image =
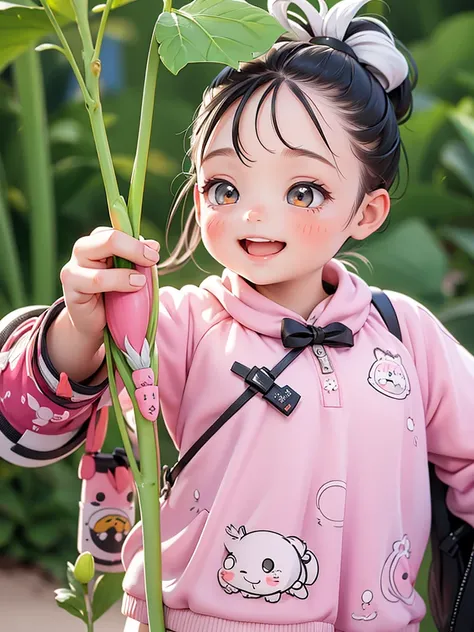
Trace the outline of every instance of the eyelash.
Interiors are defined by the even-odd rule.
[[[321,184],[315,181],[296,182],[289,190],[299,185],[304,186],[311,185],[319,191],[324,196],[324,201],[320,205],[313,207],[307,207],[304,209],[308,212],[311,211],[312,213],[319,212],[326,201],[334,199],[329,191]],[[226,180],[217,178],[211,178],[204,181],[202,188],[197,190],[203,195],[205,195],[213,185],[223,183],[233,185]],[[213,207],[217,205],[209,205]]]

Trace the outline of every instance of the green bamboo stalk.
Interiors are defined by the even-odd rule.
[[[57,266],[56,255],[56,223],[53,184],[42,70],[37,53],[33,50],[29,50],[17,59],[14,64],[14,75],[21,111],[22,132],[21,137],[31,218],[31,254],[32,298],[34,303],[50,303],[55,299]]]
[[[7,184],[6,177],[1,156],[0,157],[0,268],[4,282],[8,289],[10,302],[13,308],[24,306],[27,302],[25,288],[21,271],[20,259],[7,202]]]

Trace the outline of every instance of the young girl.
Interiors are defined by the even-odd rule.
[[[254,396],[238,409],[178,474],[173,471],[162,504],[163,588],[167,629],[176,632],[397,632],[418,630],[426,606],[413,588],[430,532],[429,457],[450,489],[447,501],[452,512],[474,525],[474,435],[469,413],[474,407],[474,360],[424,307],[404,295],[390,292],[401,326],[404,345],[390,333],[371,303],[371,292],[366,283],[333,258],[349,238],[363,240],[382,226],[390,210],[389,190],[397,177],[400,154],[399,123],[408,118],[412,105],[413,73],[386,26],[376,19],[354,17],[367,0],[341,0],[330,12],[322,0],[318,10],[305,0],[296,1],[307,19],[287,14],[287,0],[270,0],[269,9],[289,31],[289,38],[255,61],[222,71],[205,94],[192,139],[193,172],[187,188],[194,191],[194,206],[179,245],[162,267],[178,266],[189,259],[201,238],[209,253],[225,267],[222,277],[210,276],[199,287],[161,288],[158,336],[161,406],[166,424],[182,456],[252,383]],[[65,294],[43,316],[14,331],[4,349],[21,346],[2,373],[2,427],[11,429],[1,444],[4,458],[27,466],[32,455],[46,464],[69,453],[92,408],[105,391],[102,337],[105,320],[102,292],[136,290],[145,280],[133,271],[112,268],[112,255],[149,267],[158,261],[158,246],[102,227],[76,242],[71,258],[60,274]],[[123,548],[126,630],[147,630],[141,527],[135,526]],[[30,397],[54,414],[53,422],[34,427],[39,415],[29,407]],[[67,396],[58,386],[60,373],[66,373],[73,392]],[[70,443],[54,451],[54,441],[70,432]]]

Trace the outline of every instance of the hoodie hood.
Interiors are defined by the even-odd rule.
[[[348,271],[342,263],[333,259],[323,267],[323,280],[336,288],[335,293],[325,299],[314,308],[306,321],[298,314],[264,296],[254,289],[239,274],[225,268],[221,277],[215,275],[208,277],[200,286],[209,292],[219,301],[230,316],[245,327],[263,335],[280,338],[281,334],[281,322],[283,318],[292,318],[302,323],[307,323],[322,327],[335,322],[341,322],[351,329],[355,335],[364,324],[368,316],[372,297],[370,288],[360,277]]]

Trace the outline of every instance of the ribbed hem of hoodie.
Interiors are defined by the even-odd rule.
[[[310,622],[295,624],[272,624],[237,622],[198,614],[186,609],[181,610],[171,609],[165,606],[164,610],[165,618],[166,632],[344,632],[340,630],[336,630],[332,624],[320,622]],[[135,598],[125,593],[122,602],[122,614],[144,624],[148,624],[146,602]],[[399,632],[419,632],[420,627],[417,622],[399,630]]]
[[[334,632],[334,626],[328,623],[314,622],[310,622],[295,624],[274,624],[258,623],[236,622],[214,617],[197,614],[189,610],[174,610],[165,607],[165,617],[166,627],[169,632]]]
[[[124,616],[133,619],[142,623],[148,625],[148,617],[146,601],[138,599],[124,592],[122,600],[121,611]]]

